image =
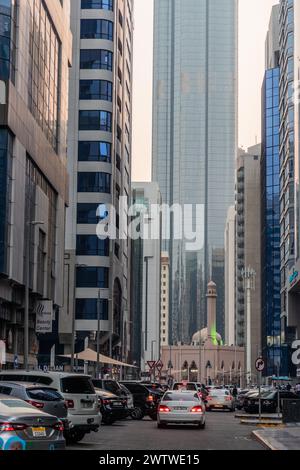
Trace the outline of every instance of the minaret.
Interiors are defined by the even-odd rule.
[[[208,340],[207,340],[209,345],[215,345],[216,343],[216,313],[217,291],[217,287],[215,283],[211,281],[208,285],[207,292],[207,322],[208,336]]]

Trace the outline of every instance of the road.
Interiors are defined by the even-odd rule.
[[[127,420],[123,422],[119,422],[112,426],[103,426],[98,433],[88,434],[82,442],[68,448],[76,450],[154,450],[184,450],[263,450],[262,446],[251,438],[251,432],[255,428],[247,425],[241,425],[238,419],[235,419],[233,414],[221,412],[207,413],[207,422],[205,430],[201,430],[190,427],[171,427],[167,429],[158,430],[155,422],[151,421],[147,418],[142,421],[137,421]]]

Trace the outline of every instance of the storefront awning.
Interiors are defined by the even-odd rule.
[[[88,348],[88,349],[85,350],[75,355],[76,359],[81,360],[88,362],[92,362],[97,363],[97,352]],[[100,363],[109,365],[113,365],[123,367],[133,368],[137,368],[137,366],[125,363],[119,361],[100,354]],[[71,355],[64,355],[60,357],[71,358]]]

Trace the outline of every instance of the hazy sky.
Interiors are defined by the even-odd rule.
[[[264,72],[264,46],[272,5],[279,3],[275,0],[239,0],[240,5],[239,10],[239,88],[239,145],[246,147],[253,145],[260,140],[261,112],[261,89]],[[140,181],[149,181],[151,177],[152,114],[152,97],[153,31],[153,0],[135,0],[135,31],[134,72],[133,123],[134,127],[133,140],[133,180]]]

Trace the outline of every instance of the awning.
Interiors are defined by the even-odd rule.
[[[81,360],[88,362],[92,362],[97,363],[97,352],[88,348],[88,349],[85,350],[77,354],[75,354],[76,359]],[[137,368],[139,367],[130,364],[124,363],[100,354],[100,358],[99,359],[100,363],[105,364],[131,368]],[[64,355],[60,357],[71,358],[71,355]]]

